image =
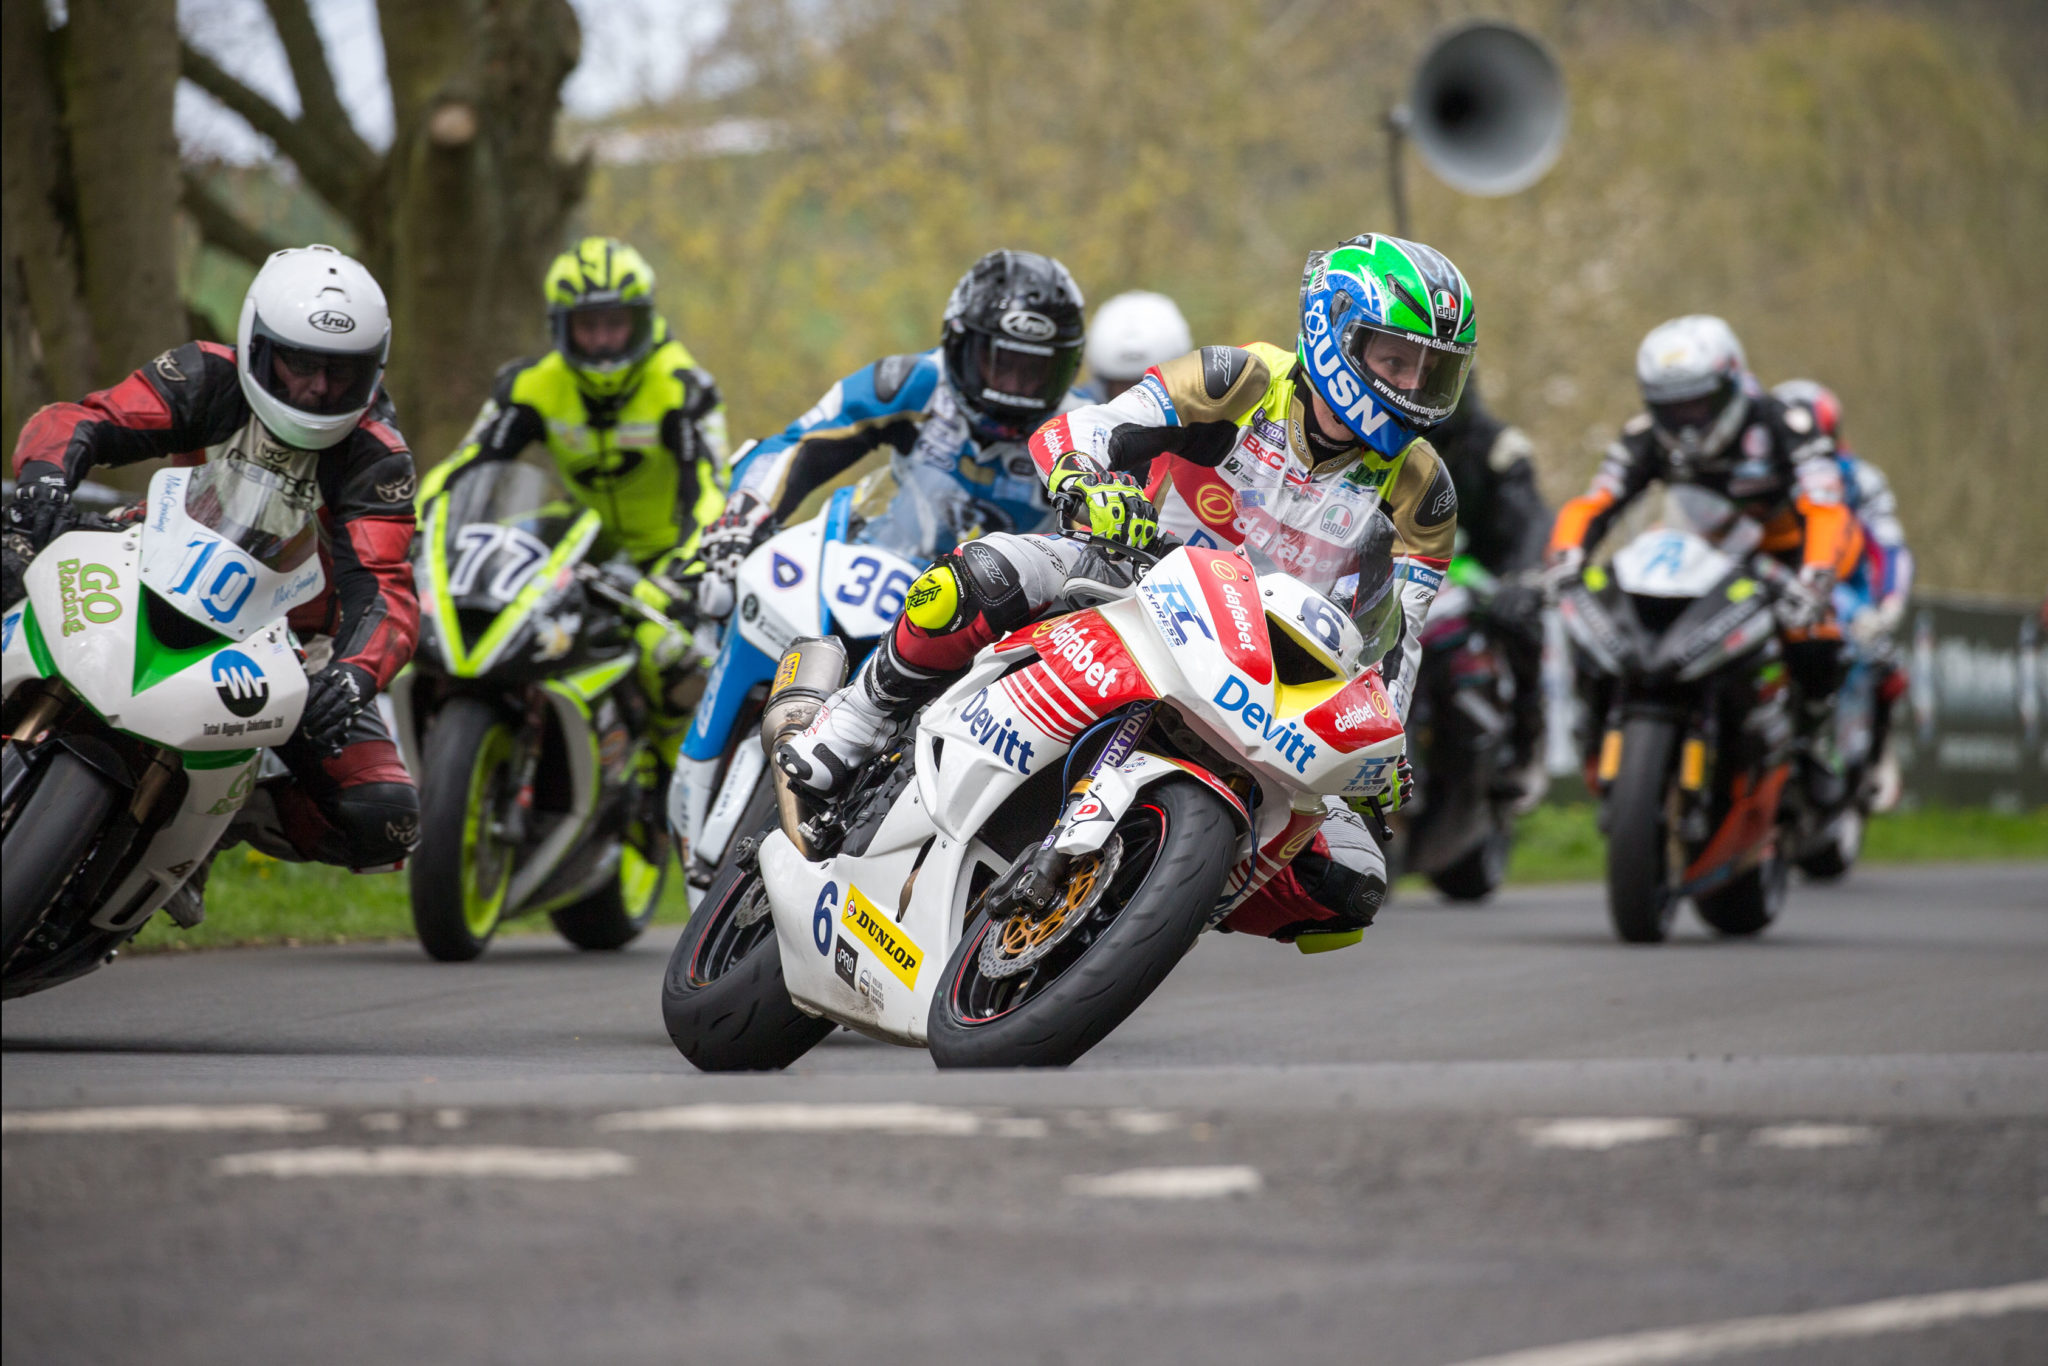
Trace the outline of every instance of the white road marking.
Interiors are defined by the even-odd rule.
[[[375,1111],[362,1114],[357,1123],[367,1131],[381,1133],[399,1132],[404,1126],[404,1116],[397,1111]]]
[[[1210,1199],[1253,1194],[1264,1188],[1261,1173],[1249,1166],[1228,1166],[1135,1168],[1106,1174],[1069,1176],[1064,1185],[1073,1194],[1102,1198],[1176,1199]]]
[[[1604,1151],[1623,1145],[1678,1137],[1689,1130],[1684,1120],[1655,1117],[1618,1117],[1614,1118],[1572,1118],[1522,1122],[1519,1127],[1525,1138],[1535,1147],[1593,1151]]]
[[[433,1120],[437,1128],[444,1130],[456,1130],[465,1127],[468,1118],[467,1111],[461,1108],[445,1107],[434,1110]]]
[[[392,1177],[436,1176],[549,1180],[581,1180],[630,1174],[635,1167],[631,1156],[605,1149],[547,1149],[515,1146],[353,1147],[327,1146],[234,1154],[215,1159],[215,1172],[229,1176],[255,1175],[279,1178],[375,1176]]]
[[[596,1128],[608,1132],[646,1132],[680,1130],[727,1133],[754,1132],[832,1132],[867,1131],[906,1135],[969,1136],[982,1132],[984,1118],[972,1110],[915,1103],[764,1103],[756,1104],[700,1104],[607,1114],[596,1119]]]
[[[317,1131],[326,1127],[327,1117],[320,1112],[269,1104],[211,1106],[163,1105],[10,1112],[0,1116],[0,1133],[78,1133],[189,1132],[244,1130],[284,1133]]]
[[[1181,1123],[1173,1113],[1138,1109],[1111,1110],[1107,1116],[1110,1127],[1122,1133],[1137,1136],[1154,1136],[1172,1131]]]
[[[1736,1354],[1780,1350],[1818,1341],[1914,1331],[1952,1322],[2024,1312],[2048,1311],[2048,1279],[1993,1288],[1903,1297],[1800,1313],[1756,1317],[1588,1340],[1468,1360],[1456,1366],[1646,1366],[1651,1363],[1695,1361]]]
[[[1754,1145],[1784,1149],[1802,1150],[1871,1145],[1879,1140],[1879,1132],[1875,1127],[1862,1125],[1799,1123],[1788,1123],[1762,1127],[1753,1132],[1750,1140]]]

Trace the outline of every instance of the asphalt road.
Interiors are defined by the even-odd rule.
[[[1797,887],[1786,919],[1758,944],[1715,942],[1695,930],[1657,950],[1614,944],[1592,887],[1516,891],[1477,911],[1400,902],[1356,949],[1317,957],[1225,936],[1206,940],[1141,1012],[1075,1068],[1060,1073],[938,1075],[923,1055],[837,1033],[788,1075],[712,1078],[691,1072],[661,1033],[657,990],[670,932],[617,956],[580,955],[541,938],[503,943],[477,965],[434,966],[406,945],[124,958],[75,986],[3,1008],[0,1350],[12,1364],[49,1361],[1364,1362],[1437,1366],[1558,1344],[1533,1366],[1709,1359],[1759,1363],[2048,1361],[2048,863],[2027,866],[1865,870],[1841,888]],[[1685,1326],[1653,1343],[1568,1345]]]

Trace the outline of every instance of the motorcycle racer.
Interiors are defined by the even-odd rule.
[[[745,555],[783,524],[804,519],[837,489],[893,464],[952,502],[946,513],[955,530],[1038,530],[1051,518],[1042,480],[1022,442],[1044,418],[1082,401],[1069,390],[1080,363],[1084,331],[1082,293],[1060,261],[1031,252],[998,250],[981,257],[955,285],[943,314],[941,345],[928,352],[887,356],[836,382],[814,406],[780,433],[748,447],[735,463],[732,495],[725,513],[704,537],[703,556],[710,571],[699,603],[706,615],[723,616],[732,606],[731,584]]]
[[[1449,472],[1421,434],[1447,417],[1460,397],[1476,340],[1473,299],[1463,276],[1445,256],[1419,243],[1370,233],[1309,256],[1301,287],[1301,330],[1295,348],[1208,346],[1151,368],[1137,385],[1111,401],[1056,416],[1033,435],[1029,451],[1053,498],[1073,510],[1086,532],[1142,548],[1163,528],[1190,545],[1238,547],[1261,535],[1268,490],[1309,488],[1333,530],[1378,506],[1393,518],[1404,625],[1401,642],[1384,663],[1387,690],[1405,719],[1419,659],[1421,625],[1450,560],[1459,502]],[[1057,599],[1088,543],[1070,535],[987,535],[938,560],[914,585],[896,628],[810,726],[773,756],[788,778],[816,793],[831,792],[873,752],[894,721],[929,700],[986,645],[1042,612]],[[1260,892],[1263,914],[1233,921],[1282,938],[1369,924],[1385,892],[1384,857],[1360,824],[1333,799],[1335,810],[1309,856]],[[1374,799],[1391,809],[1405,796],[1405,766]]]
[[[1846,498],[1864,533],[1864,552],[1855,570],[1838,589],[1837,598],[1847,631],[1880,671],[1873,722],[1873,749],[1878,755],[1876,809],[1887,810],[1896,804],[1901,786],[1896,757],[1889,746],[1891,712],[1908,687],[1908,674],[1899,655],[1897,639],[1914,579],[1915,564],[1898,515],[1896,496],[1881,468],[1852,451],[1840,433],[1841,403],[1833,391],[1815,381],[1795,378],[1773,386],[1772,394],[1788,404],[1805,408],[1817,428],[1835,442]]]
[[[644,576],[634,588],[635,597],[675,618],[687,614],[693,600],[680,569],[696,553],[699,537],[724,509],[725,412],[716,382],[695,360],[655,308],[655,272],[639,252],[617,239],[592,235],[554,259],[543,281],[553,349],[539,357],[504,364],[464,443],[423,481],[422,501],[437,494],[455,474],[479,461],[511,461],[536,442],[545,446],[577,500],[601,514],[607,539],[639,565]],[[681,690],[693,670],[679,649],[680,636],[644,621],[634,627],[643,660],[641,682],[656,705],[664,759],[672,757],[687,699]]]
[[[269,487],[292,511],[316,518],[326,590],[290,613],[289,624],[307,644],[309,688],[300,727],[278,751],[293,780],[274,794],[274,811],[263,810],[259,788],[233,830],[273,856],[372,870],[402,861],[418,839],[418,795],[372,700],[410,658],[417,632],[417,606],[407,549],[413,533],[414,465],[382,385],[391,332],[384,293],[363,265],[327,245],[277,251],[264,262],[244,297],[235,346],[196,341],[170,349],[111,388],[41,409],[24,425],[15,452],[17,491],[4,516],[8,560],[22,563],[68,528],[70,492],[95,468],[166,457],[181,465],[233,461],[248,466],[248,483]],[[10,597],[19,570],[9,563]]]
[[[1587,492],[1565,503],[1551,528],[1548,575],[1554,586],[1582,573],[1588,550],[1652,482],[1697,484],[1728,499],[1763,528],[1762,550],[1797,567],[1789,588],[1786,664],[1801,698],[1800,729],[1810,742],[1819,731],[1844,674],[1839,627],[1829,619],[1832,589],[1855,570],[1863,551],[1863,534],[1849,506],[1834,443],[1808,410],[1763,391],[1748,367],[1740,342],[1724,319],[1693,314],[1660,324],[1646,335],[1637,352],[1637,377],[1646,410],[1629,420],[1607,453]],[[1814,763],[1808,777],[1817,789],[1825,784],[1825,764]],[[1589,698],[1589,717],[1605,714],[1601,699]],[[1596,719],[1585,738],[1588,754],[1600,731]]]

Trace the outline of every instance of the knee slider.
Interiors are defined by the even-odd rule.
[[[1375,872],[1354,870],[1311,849],[1298,854],[1292,865],[1301,888],[1319,904],[1333,913],[1335,920],[1321,928],[1363,928],[1372,924],[1384,900],[1387,885],[1383,876]]]
[[[957,555],[949,553],[927,568],[914,582],[905,599],[904,617],[914,626],[927,634],[942,634],[959,627],[963,597],[956,568]]]
[[[998,634],[1006,634],[1025,624],[1031,616],[1031,605],[1019,574],[1007,558],[985,542],[971,542],[955,553],[963,572],[963,578],[974,607],[980,611]]]

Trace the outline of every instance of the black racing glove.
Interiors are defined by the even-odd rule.
[[[378,689],[374,676],[366,669],[350,663],[335,663],[310,678],[307,698],[298,733],[320,756],[329,757],[340,753],[345,746],[351,724],[359,713],[372,703]]]
[[[26,543],[26,554],[32,555],[42,549],[65,529],[71,518],[71,490],[61,472],[49,472],[25,478],[17,484],[13,497],[6,508],[4,534],[10,538],[18,537]]]

